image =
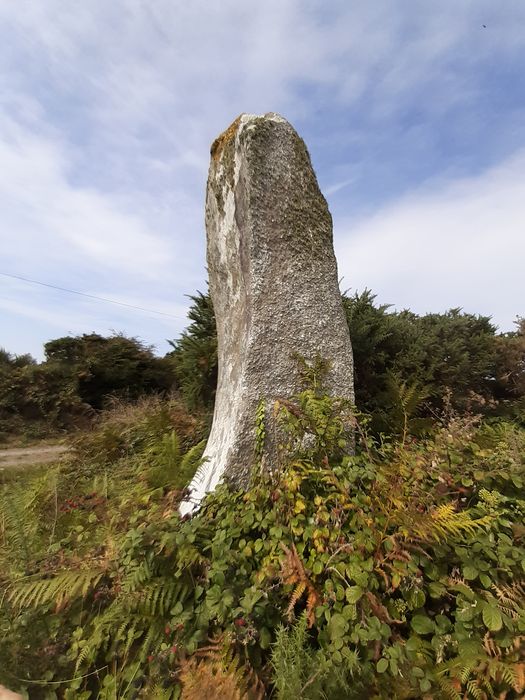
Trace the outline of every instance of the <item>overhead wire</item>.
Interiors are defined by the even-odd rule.
[[[59,291],[77,295],[104,302],[109,303],[144,312],[156,314],[175,319],[185,321],[186,319],[169,313],[143,307],[122,302],[75,290],[70,289],[63,287],[13,274],[0,271],[1,276],[29,283],[38,285]]]

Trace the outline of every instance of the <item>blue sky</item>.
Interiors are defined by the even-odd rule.
[[[43,342],[70,333],[123,331],[167,351],[166,338],[176,338],[186,323],[187,295],[205,287],[204,195],[210,143],[239,113],[277,111],[291,121],[305,140],[334,218],[334,239],[343,289],[373,289],[380,301],[421,313],[462,306],[466,311],[491,315],[501,330],[511,330],[516,315],[525,315],[525,2],[521,0],[427,0],[265,0],[185,0],[56,0],[0,1],[0,271],[164,312],[167,316],[144,313],[0,277],[0,345],[14,353],[30,352],[41,358]]]

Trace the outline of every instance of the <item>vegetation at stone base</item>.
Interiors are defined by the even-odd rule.
[[[517,320],[517,331],[498,335],[489,318],[466,313],[453,309],[445,313],[419,316],[409,311],[391,312],[388,305],[376,305],[374,294],[366,290],[351,296],[343,296],[343,301],[351,336],[354,356],[356,405],[372,417],[371,428],[375,434],[386,433],[402,434],[407,411],[413,413],[411,429],[423,432],[431,425],[429,421],[449,403],[458,411],[473,410],[488,416],[506,416],[525,424],[525,319]],[[199,293],[194,299],[190,315],[192,323],[179,341],[173,343],[177,362],[177,374],[182,393],[189,406],[212,410],[217,378],[217,355],[215,322],[210,296]],[[417,415],[413,414],[414,407],[418,407]]]
[[[449,414],[427,439],[371,439],[367,434],[366,419],[353,417],[348,406],[308,388],[293,400],[275,403],[273,414],[288,436],[279,473],[256,477],[247,493],[224,485],[208,498],[195,518],[181,521],[177,509],[182,486],[197,466],[202,428],[178,404],[145,406],[135,414],[121,406],[85,441],[78,442],[76,456],[59,470],[14,476],[2,493],[0,555],[0,682],[36,698],[183,698],[375,698],[520,698],[525,691],[525,517],[525,430],[509,420],[490,425],[470,415]],[[345,455],[349,426],[357,433],[356,455]]]
[[[59,338],[45,344],[46,360],[38,365],[30,356],[13,357],[4,351],[0,351],[0,439],[13,434],[23,434],[29,438],[45,437],[76,427],[86,427],[95,414],[111,396],[135,399],[142,395],[153,393],[166,393],[176,385],[172,358],[156,358],[151,349],[136,339],[118,335],[105,338],[93,333],[80,336]]]

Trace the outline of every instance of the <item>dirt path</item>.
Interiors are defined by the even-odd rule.
[[[5,449],[0,449],[0,469],[4,467],[23,467],[48,463],[56,461],[60,456],[68,452],[69,448],[63,445],[44,445],[39,446]]]

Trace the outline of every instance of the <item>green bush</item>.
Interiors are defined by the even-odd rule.
[[[169,479],[159,485],[155,460],[160,455],[172,465],[180,464],[180,452],[169,431],[150,462],[147,441],[139,438],[135,451],[119,454],[119,469],[97,473],[95,480],[76,474],[75,494],[67,493],[68,473],[30,480],[3,492],[0,578],[4,588],[1,607],[0,681],[17,690],[29,689],[31,698],[180,698],[214,697],[198,682],[238,688],[237,697],[318,698],[519,698],[525,690],[524,667],[525,614],[525,542],[523,485],[525,476],[525,431],[508,422],[491,427],[452,413],[428,440],[374,440],[368,437],[364,419],[349,421],[348,407],[307,389],[293,401],[279,402],[274,411],[289,438],[281,473],[257,477],[246,493],[221,485],[192,519],[181,520],[176,509],[182,494]],[[356,455],[344,455],[351,428],[357,435]]]
[[[142,396],[156,394],[166,396],[176,387],[173,358],[157,358],[151,349],[136,339],[118,335],[104,337],[93,333],[80,336],[59,338],[45,344],[46,361],[38,364],[29,356],[14,357],[0,349],[0,430],[5,436],[16,435],[28,438],[45,438],[59,433],[87,427],[98,412],[114,399],[135,400]]]
[[[343,302],[352,341],[354,360],[356,405],[372,417],[371,428],[375,434],[386,433],[402,434],[404,427],[404,404],[409,396],[416,401],[419,424],[413,423],[412,428],[424,432],[428,427],[428,417],[432,418],[449,404],[457,410],[474,410],[489,416],[506,416],[525,424],[525,328],[523,320],[518,320],[516,332],[497,335],[489,317],[465,313],[458,308],[439,314],[418,315],[409,311],[391,312],[389,305],[378,305],[374,294],[366,290],[351,296],[343,295]],[[217,344],[214,312],[209,294],[200,293],[193,297],[189,315],[191,323],[178,341],[172,341],[177,377],[182,395],[190,409],[198,408],[212,412],[217,379]]]
[[[59,366],[76,378],[78,395],[81,401],[96,409],[101,409],[109,397],[118,397],[129,400],[134,400],[143,395],[166,392],[174,388],[174,367],[169,358],[157,358],[151,349],[135,338],[129,338],[121,334],[104,337],[94,333],[79,336],[59,338],[44,344],[47,364]]]
[[[191,323],[178,340],[169,342],[174,349],[170,356],[175,360],[176,373],[181,393],[190,409],[204,409],[211,413],[213,409],[218,373],[217,342],[215,316],[210,295],[199,292],[194,296],[189,297],[193,302],[188,314]]]

